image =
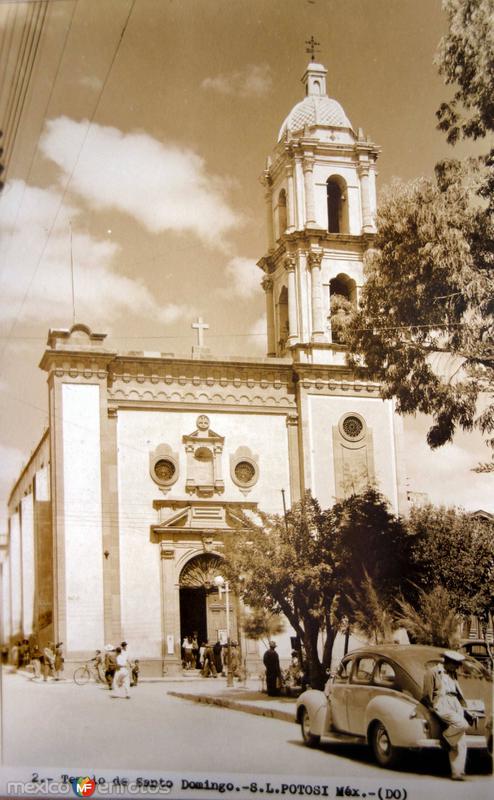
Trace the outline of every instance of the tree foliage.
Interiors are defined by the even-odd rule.
[[[349,349],[358,354],[351,359],[354,366],[365,365],[382,382],[384,397],[397,397],[397,412],[405,414],[420,411],[433,417],[433,424],[428,433],[428,441],[432,448],[451,440],[457,427],[469,431],[477,426],[488,438],[494,431],[494,227],[488,210],[471,203],[471,194],[479,180],[479,170],[471,166],[467,172],[456,163],[437,167],[437,181],[422,179],[409,184],[395,182],[384,196],[378,215],[375,246],[366,259],[365,271],[366,281],[361,294],[361,309],[354,315],[348,335]],[[487,393],[491,399],[481,413],[476,410],[480,393]]]
[[[246,610],[242,616],[242,627],[245,634],[250,639],[262,641],[267,648],[270,640],[277,635],[282,633],[285,629],[284,619],[279,613],[275,614],[261,607],[257,607]]]
[[[399,601],[400,611],[398,622],[405,627],[412,641],[419,644],[450,648],[455,649],[460,644],[461,616],[454,610],[449,593],[444,587],[438,585],[428,592],[421,590],[419,594],[418,602],[413,604],[403,599]]]
[[[448,19],[448,32],[441,40],[436,60],[440,72],[447,84],[455,87],[455,92],[451,100],[442,104],[438,112],[439,128],[447,133],[448,141],[453,144],[461,137],[479,138],[494,130],[494,0],[443,0],[443,7]]]
[[[396,594],[404,564],[406,532],[388,508],[386,501],[373,488],[360,495],[355,495],[334,505],[332,509],[324,511],[309,493],[287,513],[286,519],[275,515],[259,514],[259,520],[244,516],[243,527],[229,543],[225,551],[229,576],[247,606],[265,608],[268,613],[283,613],[303,643],[311,686],[321,688],[325,680],[325,668],[330,666],[333,645],[342,617],[350,608],[348,600],[362,584],[366,570],[386,597]],[[322,658],[318,648],[322,632],[325,636]]]
[[[378,235],[366,261],[366,282],[361,297],[361,309],[351,320],[347,343],[359,355],[353,358],[353,365],[366,363],[383,385],[385,397],[396,396],[398,412],[405,414],[419,411],[433,416],[433,424],[427,435],[431,448],[451,441],[456,429],[480,429],[490,446],[494,447],[494,168],[494,150],[485,156],[460,162],[452,160],[437,164],[435,180],[419,179],[408,184],[394,183],[383,197],[377,217]],[[462,137],[478,138],[494,131],[494,0],[444,0],[449,28],[439,47],[437,63],[446,83],[455,86],[454,96],[438,111],[439,125],[452,144]],[[494,463],[481,466],[481,470],[494,469]]]
[[[395,618],[390,609],[390,604],[383,602],[370,576],[365,569],[364,579],[361,585],[355,592],[353,597],[349,596],[348,600],[351,610],[351,619],[359,631],[370,641],[379,644],[393,642],[393,634],[395,627]]]
[[[423,589],[428,591],[440,585],[448,592],[450,606],[458,613],[465,617],[472,615],[477,616],[485,626],[494,609],[494,522],[478,519],[463,511],[427,506],[412,510],[408,522],[409,529],[412,535],[412,557],[414,564],[415,579]]]

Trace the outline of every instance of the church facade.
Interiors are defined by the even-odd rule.
[[[382,400],[378,383],[355,376],[346,364],[344,345],[338,342],[337,309],[356,304],[363,281],[363,258],[373,239],[376,204],[375,167],[379,149],[353,129],[341,106],[327,95],[325,67],[310,61],[303,79],[306,95],[287,116],[261,179],[265,187],[268,247],[258,264],[266,301],[267,355],[262,359],[213,357],[200,338],[189,356],[142,352],[121,353],[106,347],[105,336],[82,325],[51,331],[39,367],[46,372],[49,400],[49,428],[12,490],[9,505],[8,553],[3,565],[2,598],[4,637],[63,641],[67,661],[84,660],[106,644],[127,640],[147,674],[177,674],[181,669],[181,640],[195,631],[201,640],[226,639],[226,595],[219,595],[213,579],[221,574],[224,542],[235,533],[239,511],[258,508],[269,513],[283,513],[282,488],[289,506],[309,489],[324,507],[373,483],[386,495],[395,511],[404,511],[406,502],[401,460],[401,424],[390,401]],[[230,595],[230,632],[241,644],[243,657],[255,664],[259,645],[244,638],[237,599]],[[290,653],[290,630],[278,638],[281,657]]]

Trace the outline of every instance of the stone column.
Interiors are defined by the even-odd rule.
[[[296,152],[295,157],[295,171],[294,175],[295,181],[295,208],[296,228],[300,230],[304,228],[305,223],[304,204],[304,183],[302,167],[302,160],[300,155]]]
[[[315,214],[314,194],[313,175],[314,157],[311,155],[305,155],[303,161],[304,182],[305,192],[305,207],[306,225],[316,225]]]
[[[285,169],[287,180],[287,226],[288,232],[293,232],[295,229],[295,199],[294,184],[293,165],[291,164],[286,165]]]
[[[366,163],[359,166],[359,173],[361,188],[362,225],[363,232],[374,232],[374,227],[371,210],[370,201],[369,170],[369,167]]]
[[[286,418],[288,441],[289,462],[290,474],[290,500],[292,504],[299,501],[303,492],[301,478],[299,450],[299,429],[298,425],[299,421],[297,414],[288,414]]]
[[[173,541],[160,541],[161,580],[162,630],[162,640],[163,674],[173,675],[181,673],[181,647],[179,621],[180,615],[179,589],[175,580],[175,549]]]
[[[324,342],[324,332],[321,272],[322,253],[314,252],[308,253],[308,265],[311,272],[311,281],[312,329],[312,342]]]
[[[265,171],[261,181],[265,188],[266,216],[266,220],[268,244],[268,251],[273,252],[275,247],[273,214],[272,201],[272,181],[269,172]]]
[[[268,356],[272,356],[276,355],[275,332],[274,304],[273,301],[273,283],[272,279],[265,276],[262,281],[262,288],[264,289],[266,298],[267,326],[267,352]]]
[[[287,272],[288,294],[288,310],[289,328],[288,345],[293,345],[299,340],[298,329],[296,293],[296,279],[295,275],[296,259],[294,256],[287,256],[284,261],[284,265]]]
[[[328,286],[328,315],[327,319],[328,325],[328,337],[330,344],[332,341],[332,333],[331,310],[331,288],[329,283]]]

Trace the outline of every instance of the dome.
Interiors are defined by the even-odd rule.
[[[301,130],[306,126],[325,126],[347,128],[353,128],[345,113],[341,105],[335,100],[326,96],[309,95],[300,102],[295,105],[286,118],[281,127],[279,132],[278,141],[280,141],[286,132],[293,132]]]

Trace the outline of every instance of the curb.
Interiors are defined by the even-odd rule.
[[[190,700],[199,703],[218,706],[251,714],[289,722],[294,722],[294,713],[271,708],[264,708],[247,703],[243,703],[228,699],[209,695],[201,695],[182,692],[169,691],[167,694],[181,699]]]

